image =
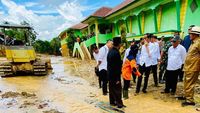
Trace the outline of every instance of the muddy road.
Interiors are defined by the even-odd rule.
[[[0,78],[0,96],[1,94],[0,103],[0,113],[56,113],[63,112],[68,113],[74,112],[91,113],[98,112],[98,110],[93,103],[97,101],[95,97],[97,92],[95,87],[90,86],[90,84],[85,80],[81,78],[69,75],[72,73],[72,68],[69,62],[63,62],[63,59],[60,57],[54,57],[50,60],[52,60],[53,71],[47,76],[21,76],[4,78]]]
[[[100,102],[108,103],[108,96],[102,96],[101,91],[98,87],[97,82],[97,78],[94,74],[95,61],[84,61],[72,58],[53,57],[51,58],[53,69],[47,76],[21,76],[4,78],[0,78],[0,113],[107,113],[108,111],[102,109],[98,106]],[[160,87],[154,87],[152,77],[151,75],[147,94],[140,93],[138,96],[134,96],[135,89],[135,85],[136,84],[132,83],[132,87],[129,92],[129,100],[124,100],[124,104],[128,107],[122,110],[127,113],[200,113],[196,109],[198,105],[194,107],[181,107],[181,101],[175,99],[173,96],[160,94],[161,90],[163,89],[164,85],[160,85]],[[181,95],[183,84],[179,82],[177,93]],[[198,92],[196,92],[195,96],[197,103],[200,98]],[[200,89],[199,85],[196,87]],[[115,113],[115,111],[110,112]]]

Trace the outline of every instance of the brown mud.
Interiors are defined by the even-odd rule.
[[[103,96],[101,89],[98,88],[97,78],[94,72],[94,68],[97,62],[93,61],[85,61],[73,58],[52,57],[51,59],[53,68],[53,71],[46,76],[18,76],[14,77],[0,78],[0,113],[64,113],[106,113],[106,111],[101,109],[97,106],[99,102],[108,102],[108,96]],[[141,92],[136,96],[134,95],[135,89],[136,84],[132,82],[131,87],[129,91],[129,99],[123,100],[125,105],[128,106],[123,110],[127,113],[200,113],[198,110],[200,105],[198,104],[194,107],[181,107],[181,101],[177,100],[174,96],[160,93],[164,88],[164,84],[160,84],[159,87],[154,87],[153,78],[151,75],[150,78],[147,95]],[[196,87],[195,98],[196,102],[200,104],[200,90],[199,81]],[[183,83],[179,81],[176,95],[182,95],[183,91]]]

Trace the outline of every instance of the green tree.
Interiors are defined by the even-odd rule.
[[[3,31],[5,35],[10,36],[8,37],[14,38],[18,40],[20,40],[24,42],[29,42],[29,38],[31,42],[34,42],[36,38],[37,34],[37,32],[33,29],[35,28],[27,29],[21,29],[13,28],[11,29],[10,29]],[[30,26],[30,24],[28,22],[24,21],[23,22],[22,20],[21,25],[26,25]],[[4,24],[10,24],[10,23],[6,21],[4,22],[2,23]]]
[[[52,50],[52,52],[51,50],[52,54],[57,55],[61,55],[60,51],[60,47],[61,47],[60,41],[58,37],[53,38],[50,42],[50,46]]]
[[[60,55],[61,55],[60,51],[59,50],[61,46],[60,47],[60,42],[58,38],[56,37],[57,38],[53,38],[50,42],[48,41],[43,41],[39,39],[34,42],[33,47],[35,48],[36,52],[45,54]]]
[[[71,56],[73,51],[74,45],[76,38],[74,34],[73,29],[72,31],[71,29],[67,31],[68,36],[67,41],[67,45],[69,49],[69,53]]]

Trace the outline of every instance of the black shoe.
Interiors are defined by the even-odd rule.
[[[195,103],[193,102],[188,102],[184,101],[186,102],[182,102],[181,106],[182,104],[182,107],[189,106],[195,106]]]
[[[147,93],[147,91],[146,90],[142,90],[143,93]]]
[[[103,93],[104,96],[108,95],[106,94],[108,93]]]
[[[161,94],[165,94],[169,93],[169,91],[162,91]]]
[[[117,108],[125,108],[127,106],[123,105],[118,105]]]
[[[113,106],[117,106],[117,104],[115,103],[113,103],[109,105]]]
[[[176,97],[178,100],[186,100],[186,98],[182,96]]]
[[[124,108],[127,108],[125,107],[127,106],[123,105]]]

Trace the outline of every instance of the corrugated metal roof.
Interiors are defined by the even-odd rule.
[[[112,9],[112,10],[108,12],[105,16],[108,16],[112,14],[126,6],[135,1],[136,0],[126,0],[120,4]]]
[[[73,29],[78,29],[79,30],[84,28],[88,26],[88,24],[86,24],[80,23],[75,25],[69,28]]]
[[[99,17],[104,17],[106,14],[112,10],[112,8],[106,7],[102,7],[99,9],[90,16],[94,16]]]

